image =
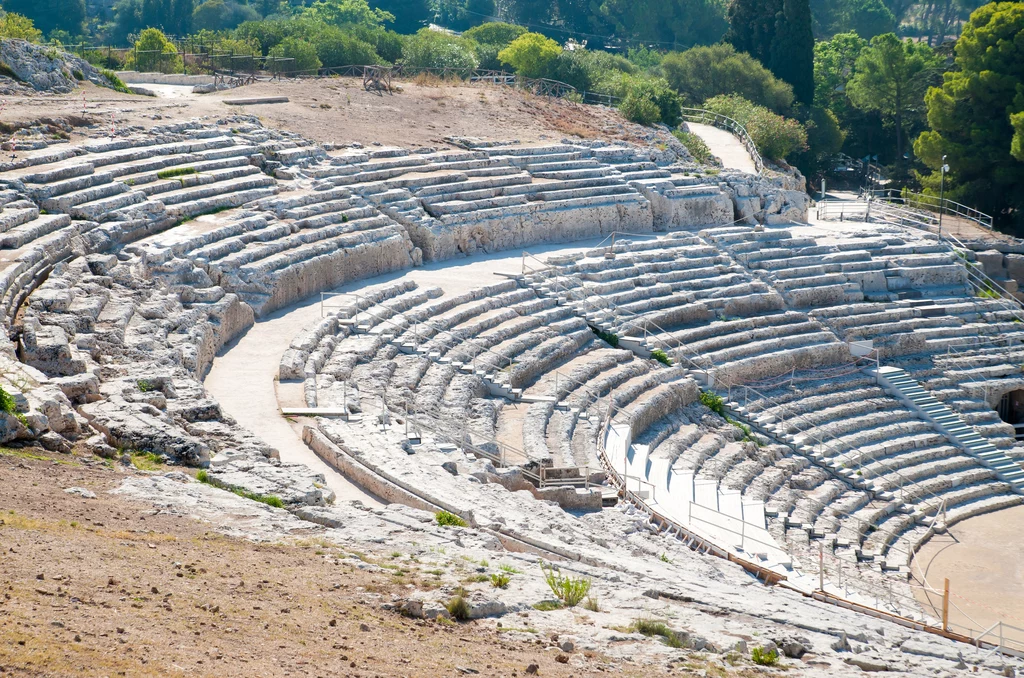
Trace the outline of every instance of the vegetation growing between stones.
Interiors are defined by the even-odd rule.
[[[265,504],[275,508],[284,508],[284,502],[278,497],[274,495],[263,495],[245,490],[241,488],[231,488],[229,491],[238,496]],[[200,482],[211,485],[216,487],[206,470],[199,470],[196,475],[196,479]]]
[[[671,358],[661,349],[656,349],[652,351],[651,356],[653,359],[667,366],[672,366],[673,362]]]
[[[597,337],[613,347],[618,347],[619,343],[619,337],[613,333],[607,332],[595,327],[591,326],[591,329]]]
[[[508,574],[503,572],[501,573],[494,573],[490,575],[490,580],[493,587],[503,589],[507,588],[511,580],[511,576]]]
[[[438,525],[443,526],[466,527],[468,526],[467,522],[456,514],[443,510],[436,513],[435,518]]]
[[[564,607],[575,607],[587,597],[593,582],[588,578],[563,575],[554,567],[542,566],[545,580],[552,592]]]
[[[108,82],[112,89],[118,92],[126,94],[131,94],[133,93],[123,81],[113,71],[101,68],[100,73]]]
[[[198,171],[192,167],[182,167],[159,171],[157,175],[159,179],[168,179],[188,175],[198,174]]]
[[[715,162],[715,157],[711,152],[704,140],[695,134],[679,130],[674,130],[673,134],[684,146],[698,163],[707,165]]]
[[[702,391],[700,397],[700,402],[709,409],[720,416],[725,417],[725,407],[724,400],[721,396],[709,391]]]
[[[457,589],[455,595],[446,603],[445,607],[452,618],[458,621],[465,621],[469,619],[470,613],[470,609],[469,604],[465,597],[466,593],[464,589]]]
[[[774,649],[767,651],[762,647],[755,647],[752,651],[751,661],[756,664],[762,666],[773,666],[777,665],[779,658],[778,652]]]
[[[664,622],[646,618],[637,618],[631,626],[632,630],[648,637],[661,637],[667,646],[674,648],[682,648],[684,645],[684,638],[665,624]]]
[[[165,458],[160,455],[150,452],[137,450],[129,452],[132,463],[137,469],[145,471],[156,471],[161,469],[165,463]]]

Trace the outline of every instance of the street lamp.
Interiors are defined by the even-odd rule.
[[[939,229],[939,239],[942,240],[942,218],[944,211],[944,179],[945,173],[949,171],[949,166],[946,162],[947,155],[942,155],[942,165],[940,169],[940,210],[938,227]]]

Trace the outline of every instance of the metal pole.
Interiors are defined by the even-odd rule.
[[[948,620],[949,606],[950,583],[948,578],[944,578],[944,588],[942,606],[942,626],[943,630],[948,632],[949,628]]]
[[[948,167],[946,163],[946,155],[942,155],[942,165],[940,169],[940,210],[938,227],[939,231],[939,240],[942,241],[942,220],[944,209],[944,177]]]
[[[824,577],[823,560],[824,558],[823,543],[819,541],[819,590],[824,592]]]

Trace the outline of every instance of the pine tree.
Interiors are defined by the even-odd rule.
[[[813,66],[814,44],[811,14],[809,0],[783,0],[781,12],[776,16],[775,35],[769,50],[768,68],[779,78],[792,84],[796,101],[809,106],[813,103],[814,91]]]

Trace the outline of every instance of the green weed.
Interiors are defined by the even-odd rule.
[[[585,577],[578,577],[564,576],[554,567],[549,568],[542,565],[545,580],[551,590],[558,600],[566,607],[575,607],[587,597],[590,591],[592,583],[590,579]]]
[[[456,514],[443,510],[438,512],[435,516],[436,521],[438,525],[443,526],[468,527],[468,525],[466,521],[457,515]]]

